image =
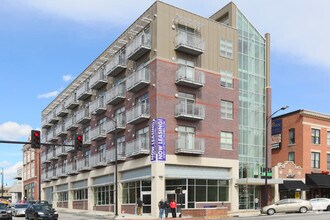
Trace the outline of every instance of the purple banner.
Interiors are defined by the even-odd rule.
[[[157,127],[157,146],[158,144],[157,157],[158,161],[166,161],[166,123],[165,119],[161,118],[158,118],[157,121],[156,125]]]
[[[156,143],[156,119],[153,119],[151,125],[151,131],[150,136],[151,142],[150,140],[151,145],[151,149],[150,158],[151,161],[156,161],[156,157],[157,153],[156,145],[155,141]]]

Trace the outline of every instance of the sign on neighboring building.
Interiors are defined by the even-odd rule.
[[[156,118],[158,119],[153,119],[151,125],[151,131],[150,135],[151,141],[150,140],[151,146],[151,155],[150,157],[152,162],[157,161],[155,160],[162,161],[166,161],[166,120],[162,118]]]
[[[281,147],[282,131],[282,119],[272,120],[272,149],[277,149]]]

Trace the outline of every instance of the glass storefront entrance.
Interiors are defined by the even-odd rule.
[[[239,186],[239,209],[256,209],[260,208],[261,197],[260,186],[248,185],[243,185]]]

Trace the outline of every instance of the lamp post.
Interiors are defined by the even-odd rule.
[[[108,117],[110,116],[105,115],[106,117],[114,123],[115,129],[114,134],[114,138],[115,156],[115,189],[115,219],[118,215],[118,156],[117,137],[117,120],[113,120],[115,119]]]
[[[2,177],[1,184],[1,197],[3,200],[4,186],[3,182],[4,180],[4,170],[2,167],[2,172],[1,173]]]
[[[264,196],[265,206],[269,205],[268,204],[268,178],[267,174],[268,170],[268,127],[269,123],[271,120],[272,116],[276,114],[278,112],[286,109],[290,106],[284,106],[277,110],[268,117],[267,117],[266,121],[265,136],[266,134],[265,141],[265,175],[265,191]]]

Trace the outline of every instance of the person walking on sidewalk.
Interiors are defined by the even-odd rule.
[[[165,201],[164,203],[163,199],[161,199],[158,204],[159,210],[159,218],[160,220],[163,219],[163,216],[165,208]]]
[[[176,218],[176,212],[177,204],[174,199],[170,202],[170,207],[173,219],[174,218]]]
[[[137,205],[136,203],[137,209],[137,215],[142,215],[143,203],[143,202],[139,197],[137,200]]]
[[[164,204],[165,202],[165,218],[168,218],[168,213],[170,212],[170,208],[168,199],[166,197]]]

